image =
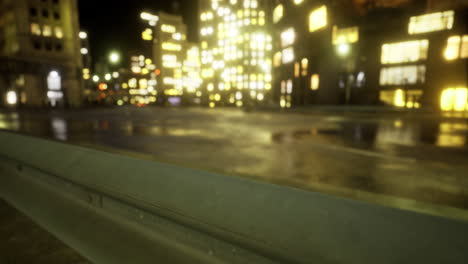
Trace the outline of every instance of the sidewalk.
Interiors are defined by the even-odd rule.
[[[79,264],[90,263],[80,256],[74,251],[37,225],[31,220],[9,205],[0,199],[0,264],[45,264],[56,263]]]

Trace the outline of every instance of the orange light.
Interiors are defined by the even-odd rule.
[[[107,88],[107,84],[103,83],[100,83],[98,87],[98,89],[102,91],[107,90],[108,86]]]
[[[159,69],[157,69],[154,71],[157,76],[159,76],[161,74],[161,70]]]

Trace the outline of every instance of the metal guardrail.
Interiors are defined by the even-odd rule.
[[[468,263],[468,223],[373,205],[245,179],[204,172],[112,154],[36,138],[0,132],[0,196],[9,202],[94,263],[342,263],[371,264],[402,263]]]

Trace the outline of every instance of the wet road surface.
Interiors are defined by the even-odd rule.
[[[318,112],[306,114],[271,112],[245,112],[235,109],[197,109],[125,108],[73,111],[62,111],[48,112],[42,111],[0,112],[0,129],[15,131],[91,147],[184,166],[236,176],[247,177],[308,190],[433,214],[468,219],[468,121],[464,119],[441,119],[427,115],[387,113],[383,114],[329,113]]]

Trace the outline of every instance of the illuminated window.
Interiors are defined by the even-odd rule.
[[[294,49],[292,48],[287,48],[282,51],[282,63],[285,64],[291,63],[294,59],[295,57],[294,53]]]
[[[383,91],[380,92],[380,101],[388,105],[399,107],[414,108],[421,108],[420,101],[423,94],[423,90],[409,90],[405,91],[402,89],[393,90]]]
[[[321,7],[311,12],[309,18],[309,31],[312,32],[316,31],[327,26],[328,22],[327,6],[321,6]]]
[[[468,58],[468,35],[464,35],[466,36],[463,36],[462,41],[462,45],[460,57],[463,58]]]
[[[290,28],[281,33],[281,38],[282,48],[287,47],[295,43],[296,34],[293,28]]]
[[[446,12],[441,12],[411,17],[408,30],[409,34],[418,34],[437,31],[446,30],[452,29],[454,24],[454,19],[455,15],[454,11],[444,11]]]
[[[164,24],[161,25],[161,29],[163,32],[170,33],[175,33],[176,31],[176,27],[172,25]]]
[[[303,58],[301,62],[302,71],[301,75],[303,76],[307,76],[308,74],[308,60],[307,58]]]
[[[414,41],[410,41],[397,43],[385,44],[382,47],[382,53],[381,60],[382,64],[391,64],[400,63],[415,62],[427,59],[429,42],[428,40],[418,40]]]
[[[151,41],[153,38],[153,30],[150,28],[145,29],[142,33],[142,39],[147,41]]]
[[[163,50],[172,51],[181,51],[182,49],[181,45],[179,44],[169,42],[166,42],[162,43],[162,48]]]
[[[454,60],[460,58],[468,58],[468,35],[464,35],[466,36],[453,36],[448,38],[447,45],[444,55],[447,61],[448,60]]]
[[[441,99],[441,109],[444,111],[468,111],[468,88],[467,88],[461,87],[463,88],[452,88],[446,89],[442,92]]]
[[[318,90],[319,88],[320,83],[320,79],[318,74],[313,74],[311,77],[311,90]]]
[[[51,26],[47,25],[44,25],[43,28],[43,32],[42,30],[43,36],[48,37],[52,36],[52,30]]]
[[[279,67],[281,65],[282,61],[282,53],[280,52],[276,52],[274,55],[273,63],[275,67]]]
[[[55,37],[59,39],[62,39],[64,36],[63,29],[60,27],[55,27]]]
[[[297,61],[294,65],[294,75],[296,78],[300,76],[300,63],[298,62]]]
[[[336,26],[333,27],[332,43],[335,45],[344,44],[355,43],[359,41],[359,28],[357,27],[344,28],[340,29]]]
[[[61,90],[61,77],[57,71],[51,71],[48,76],[47,79],[48,89],[51,90]]]
[[[41,29],[40,25],[36,23],[33,23],[29,26],[31,26],[31,33],[34,35],[40,36],[41,34]]]
[[[384,86],[387,85],[412,85],[425,82],[426,67],[423,65],[410,65],[412,66],[391,67],[382,69],[380,75],[380,85]]]
[[[273,21],[274,23],[278,23],[283,17],[284,13],[284,6],[281,4],[280,4],[274,9],[273,14]]]

